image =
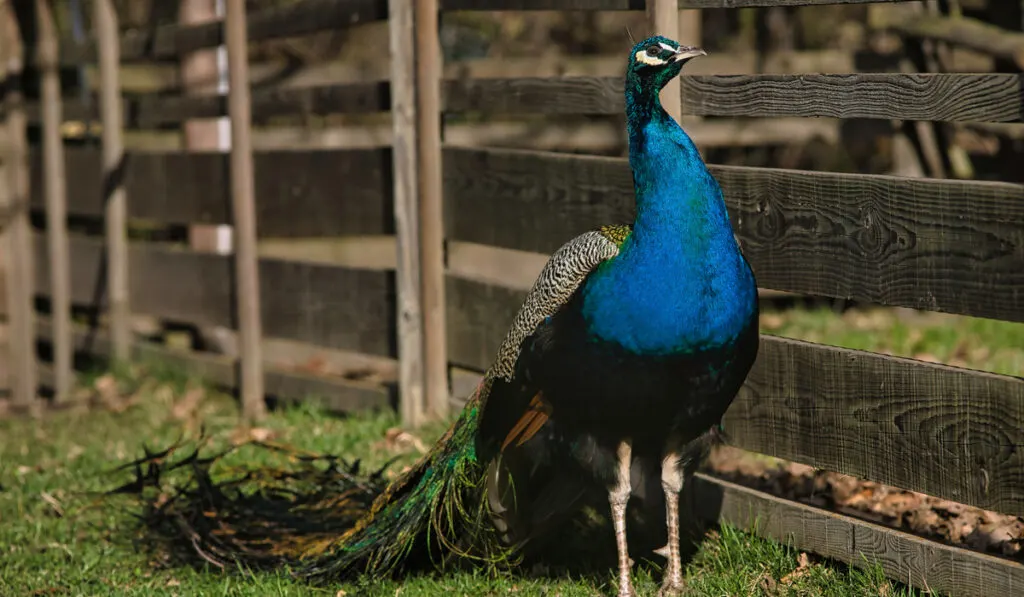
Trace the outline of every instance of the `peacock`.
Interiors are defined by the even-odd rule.
[[[149,521],[175,519],[170,528],[206,557],[289,566],[307,578],[336,579],[406,570],[419,561],[440,565],[512,562],[530,542],[542,539],[597,492],[606,495],[618,557],[618,597],[634,596],[627,533],[627,502],[645,480],[660,480],[668,544],[655,552],[668,559],[660,596],[676,595],[684,589],[679,532],[679,493],[754,363],[758,345],[758,300],[755,278],[735,238],[719,185],[707,168],[692,140],[661,106],[659,92],[692,59],[706,52],[656,35],[632,46],[624,79],[630,166],[635,190],[636,213],[633,225],[611,225],[588,231],[568,241],[549,258],[515,318],[489,370],[454,423],[422,459],[389,484],[376,473],[367,479],[334,463],[335,474],[311,472],[306,476],[264,474],[280,486],[305,484],[305,491],[269,491],[283,500],[231,492],[213,482],[199,465],[199,482],[149,505]],[[166,459],[149,456],[149,474],[137,463],[141,485],[160,476],[154,467]]]

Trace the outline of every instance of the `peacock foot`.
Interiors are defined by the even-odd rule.
[[[657,594],[657,597],[678,597],[684,594],[686,586],[685,582],[680,578],[676,578],[666,577],[663,582]]]

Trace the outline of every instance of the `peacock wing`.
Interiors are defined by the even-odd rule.
[[[486,457],[511,445],[520,445],[538,432],[552,413],[537,385],[523,372],[524,344],[534,337],[550,318],[566,305],[587,276],[602,262],[615,256],[631,229],[627,226],[608,226],[581,234],[563,245],[549,258],[517,314],[477,395],[482,410],[477,442],[482,456]],[[532,359],[544,357],[534,351],[527,356]]]

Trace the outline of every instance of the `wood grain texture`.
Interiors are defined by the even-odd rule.
[[[1017,321],[1024,320],[1024,217],[1024,186],[1005,183],[952,181],[737,167],[711,166],[712,171],[721,184],[733,223],[761,288]],[[600,225],[633,221],[633,188],[625,159],[576,156],[529,151],[446,148],[444,163],[448,238],[456,240],[549,254],[573,236]]]
[[[921,120],[956,122],[1020,122],[1024,113],[1021,74],[921,74],[883,73],[879,74],[723,75],[680,76],[683,114],[741,117],[820,117]],[[442,84],[443,107],[446,112],[578,114],[621,114],[624,104],[621,77],[574,77],[445,80]],[[371,82],[257,89],[252,92],[253,120],[262,121],[276,116],[379,112],[388,110],[389,92],[386,82]],[[214,95],[196,97],[143,95],[126,99],[125,127],[154,128],[190,119],[219,117],[226,113],[226,97]],[[79,121],[94,116],[94,108],[75,102],[67,102],[65,118]],[[39,107],[29,106],[29,120],[38,120]]]
[[[386,386],[365,382],[342,380],[328,376],[288,370],[266,364],[264,373],[266,394],[287,402],[314,401],[335,412],[349,412],[388,407],[390,403],[390,391]],[[233,390],[240,387],[236,360],[227,356],[209,353],[179,351],[151,342],[135,341],[130,344],[132,358],[136,361],[165,364],[179,371],[196,376],[213,385]],[[110,359],[113,348],[109,332],[105,329],[92,329],[76,323],[73,328],[76,353]],[[36,323],[36,334],[44,343],[52,338],[52,321],[40,317]],[[41,385],[52,387],[52,368],[40,363]]]
[[[380,82],[336,84],[304,87],[253,88],[251,97],[253,122],[263,122],[273,117],[291,115],[322,115],[338,113],[367,113],[387,111],[389,104],[388,83]],[[127,128],[153,129],[193,119],[215,118],[227,115],[227,97],[223,95],[167,95],[144,94],[124,97],[123,125]],[[77,101],[68,101],[65,105],[64,116],[66,120],[84,120],[95,118],[95,106]],[[37,104],[27,106],[28,118],[33,122],[38,122],[40,109]]]
[[[262,321],[265,335],[380,356],[394,356],[395,318],[394,278],[391,272],[363,270],[262,258],[259,263]],[[130,298],[135,312],[202,326],[235,327],[233,269],[231,256],[201,254],[157,244],[133,243],[129,245]],[[72,266],[72,303],[104,308],[107,300],[103,288],[102,261],[103,243],[98,239],[73,235],[71,244]],[[36,293],[47,295],[49,291],[46,259],[36,259]],[[43,238],[36,236],[36,255],[41,256]]]
[[[104,219],[107,247],[108,279],[111,307],[110,317],[113,340],[113,361],[126,362],[130,356],[130,306],[128,298],[127,214],[126,197],[123,183],[124,143],[121,126],[123,110],[121,94],[119,45],[118,41],[119,23],[112,0],[93,0],[93,24],[97,41],[100,82],[99,97],[102,132],[102,177],[98,184],[104,203]]]
[[[67,217],[67,179],[63,155],[63,141],[60,129],[62,122],[62,95],[59,75],[57,27],[51,0],[35,0],[37,42],[36,55],[40,70],[42,117],[43,190],[45,198],[46,232],[48,251],[42,258],[49,261],[50,284],[52,289],[51,308],[54,319],[54,340],[53,344],[55,381],[54,402],[64,403],[71,399],[74,382],[70,325],[69,268]]]
[[[692,495],[696,514],[701,518],[735,525],[788,544],[797,549],[836,559],[857,567],[878,563],[888,577],[935,593],[965,597],[988,597],[992,595],[1017,595],[1024,591],[1024,567],[1021,563],[931,541],[865,521],[782,499],[702,474],[696,474]]]
[[[417,0],[414,4],[416,51],[415,69],[416,77],[416,123],[419,229],[419,255],[423,325],[423,339],[424,409],[427,416],[442,420],[447,419],[449,400],[447,346],[445,316],[445,245],[442,156],[442,115],[440,89],[443,59],[440,45],[439,0]]]
[[[250,41],[260,41],[305,35],[322,31],[343,29],[357,24],[387,19],[386,0],[305,0],[298,2],[254,12],[246,18]],[[141,29],[128,31],[121,35],[120,46],[122,60],[137,61],[159,59],[171,59],[200,49],[217,47],[224,44],[223,24],[219,21],[197,25],[167,25],[148,30]],[[78,44],[68,40],[62,46],[61,59],[62,64],[74,65],[95,60],[96,48],[94,43]]]
[[[24,95],[19,86],[9,86],[3,95],[0,107],[0,250],[4,252],[5,300],[8,316],[7,349],[4,356],[10,363],[9,375],[12,405],[20,410],[35,411],[42,404],[37,398],[37,377],[35,338],[31,323],[35,316],[32,293],[33,251],[29,213],[25,205],[29,192],[29,176]],[[8,81],[20,80],[23,73],[24,46],[12,4],[0,4],[0,75]]]
[[[1021,74],[926,74],[877,73],[873,74],[729,75],[684,75],[680,77],[683,114],[746,117],[783,117],[787,116],[987,122],[1020,122],[1024,113]],[[447,80],[444,86],[447,112],[480,111],[499,113],[591,114],[620,114],[624,108],[622,77],[560,77],[550,78]]]
[[[243,418],[249,425],[266,417],[263,374],[261,300],[257,246],[257,222],[255,195],[248,57],[248,42],[245,0],[226,0],[225,32],[229,78],[229,114],[231,126],[230,172],[234,228],[233,233],[235,281],[237,288],[235,295],[235,313],[238,323],[241,379],[240,390]]]
[[[441,0],[442,7],[446,10],[498,10],[507,11],[530,10],[601,10],[605,11],[618,10],[645,10],[645,0]],[[679,9],[698,8],[737,8],[783,6],[802,6],[898,2],[903,0],[678,0]]]
[[[765,335],[753,370],[725,419],[725,429],[734,444],[742,448],[1010,514],[1024,515],[1024,454],[1017,447],[1024,444],[1024,380]],[[449,353],[454,366],[486,370],[525,296],[526,292],[449,277],[448,291]]]
[[[497,78],[445,80],[442,84],[442,94],[445,110],[449,112],[472,112],[546,114],[622,114],[624,110],[624,85],[622,77],[603,77],[576,76],[572,77],[526,77],[505,79]]]
[[[390,150],[364,150],[264,151],[254,153],[257,218],[260,224],[256,232],[263,237],[297,237],[392,234],[394,230],[391,199],[391,171]],[[121,174],[128,198],[128,215],[132,218],[179,224],[192,223],[229,224],[233,221],[230,208],[228,156],[213,152],[133,152],[127,154]],[[102,217],[104,213],[101,174],[101,153],[94,148],[68,147],[65,152],[67,174],[76,183],[69,188],[68,211],[74,215]],[[41,208],[41,158],[37,150],[31,157],[32,207]]]
[[[417,128],[415,11],[411,0],[389,0],[389,45],[392,88],[391,92],[394,217],[396,228],[396,264],[398,337],[400,401],[399,411],[403,424],[416,427],[425,419],[424,380],[423,306],[422,302],[419,209],[419,189]]]

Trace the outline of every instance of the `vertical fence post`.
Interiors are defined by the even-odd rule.
[[[417,149],[415,136],[416,122],[414,10],[411,0],[389,0],[389,46],[391,58],[390,88],[393,135],[392,147],[394,210],[397,250],[397,305],[400,400],[399,409],[403,424],[416,427],[422,421],[423,405],[423,354],[419,256]]]
[[[226,5],[225,38],[227,48],[229,75],[229,116],[231,124],[231,177],[235,231],[235,261],[241,373],[241,396],[244,418],[248,423],[263,418],[265,411],[262,354],[262,338],[254,189],[254,179],[251,136],[251,113],[248,62],[248,48],[245,0],[228,0]]]
[[[424,408],[431,417],[444,418],[448,415],[449,398],[445,300],[445,262],[442,173],[440,84],[441,76],[441,54],[439,40],[439,10],[437,0],[415,0],[417,157],[419,180],[419,214],[421,275],[421,295],[423,315]]]
[[[59,71],[58,37],[50,0],[35,0],[38,32],[37,60],[41,73],[43,180],[46,203],[48,254],[50,265],[51,315],[53,323],[52,345],[54,365],[55,403],[62,403],[70,398],[73,382],[73,349],[71,333],[69,244],[67,227],[66,184],[65,166],[61,128],[63,115]]]
[[[130,359],[131,336],[128,277],[127,214],[125,190],[123,185],[124,151],[122,129],[122,109],[119,70],[120,64],[119,31],[116,14],[111,0],[94,0],[94,25],[97,41],[99,69],[103,164],[102,188],[104,193],[107,261],[107,285],[110,304],[111,332],[114,363],[123,363]]]
[[[26,121],[21,83],[24,60],[24,49],[13,7],[8,3],[0,2],[0,75],[4,77],[3,128],[0,133],[0,215],[0,248],[5,253],[6,277],[5,284],[9,335],[8,342],[12,404],[15,409],[32,412],[38,409],[36,360],[33,267],[33,246],[28,215],[29,185],[26,144]]]
[[[689,41],[679,40],[679,17],[678,0],[647,0],[647,11],[653,34],[661,35],[687,45]],[[681,94],[679,81],[677,77],[664,87],[661,94],[663,106],[668,114],[679,123],[681,114]]]

